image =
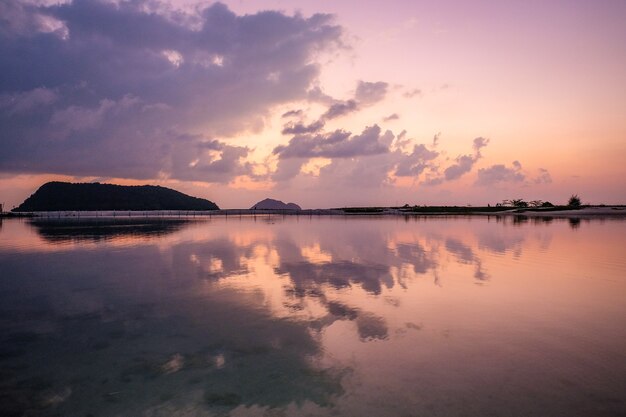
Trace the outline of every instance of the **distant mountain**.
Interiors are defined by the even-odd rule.
[[[141,186],[125,186],[109,184],[91,183],[48,182],[42,186],[19,206],[12,210],[17,212],[28,211],[91,211],[114,210],[219,210],[218,206],[209,200],[193,197],[165,187],[145,185]]]
[[[256,209],[264,209],[285,210],[301,210],[300,206],[294,203],[285,203],[281,201],[267,198],[261,201],[260,201],[250,208],[253,210]]]

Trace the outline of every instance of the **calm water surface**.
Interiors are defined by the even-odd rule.
[[[121,219],[73,222],[5,220],[0,229],[0,416],[297,416],[614,416],[626,414],[626,226],[625,220],[551,221],[487,217],[423,218],[265,217],[203,220]]]

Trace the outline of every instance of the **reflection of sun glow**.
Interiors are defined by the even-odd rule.
[[[301,248],[301,253],[304,258],[311,263],[316,264],[321,264],[333,261],[332,260],[332,256],[328,253],[323,252],[318,243],[318,244],[311,246],[305,246]]]

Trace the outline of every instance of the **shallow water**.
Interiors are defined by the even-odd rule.
[[[485,217],[331,217],[262,216],[241,218],[181,219],[12,220],[0,222],[0,416],[200,416],[211,415],[324,416],[611,416],[626,415],[626,222],[622,220],[564,220]]]

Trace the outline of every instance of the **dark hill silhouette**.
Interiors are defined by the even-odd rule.
[[[262,209],[283,210],[301,210],[300,206],[294,203],[285,203],[281,201],[268,198],[260,201],[250,208],[253,210],[256,209]]]
[[[30,211],[91,211],[114,210],[219,210],[218,206],[209,200],[193,197],[165,187],[145,185],[141,186],[124,186],[112,184],[49,182],[42,186],[19,206],[12,210],[17,212]]]

